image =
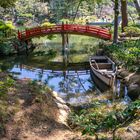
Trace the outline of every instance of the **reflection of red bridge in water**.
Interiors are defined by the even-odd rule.
[[[45,26],[41,27],[37,27],[29,29],[27,29],[24,31],[19,31],[18,34],[18,39],[21,40],[25,40],[23,41],[29,40],[35,37],[48,35],[53,34],[74,34],[81,35],[90,36],[103,39],[105,40],[109,40],[111,39],[111,35],[107,29],[104,29],[100,27],[91,26],[87,25],[83,25],[69,24],[64,24],[60,25],[56,25],[49,27]]]
[[[57,62],[49,61],[51,62],[47,63],[42,67],[43,66],[38,66],[38,68],[44,70],[44,71],[48,71],[52,73],[59,73],[66,72],[70,74],[77,72],[82,73],[86,73],[84,72],[88,73],[90,69],[89,62],[79,62],[75,63],[69,62],[66,67],[64,64],[64,62]],[[32,66],[29,66],[25,64],[19,64],[21,65],[17,65],[18,68],[19,66],[21,70],[24,68],[30,70],[35,70],[36,64],[32,64]]]

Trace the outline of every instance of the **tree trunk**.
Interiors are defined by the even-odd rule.
[[[133,0],[134,3],[139,16],[140,19],[140,2],[139,4],[138,0]]]
[[[118,1],[120,0],[115,0],[114,11],[114,32],[113,43],[117,43],[118,41],[118,22],[119,8],[119,2]]]
[[[128,18],[127,5],[127,0],[121,0],[121,8],[122,22],[122,32],[124,32],[124,26],[125,28],[128,24]]]

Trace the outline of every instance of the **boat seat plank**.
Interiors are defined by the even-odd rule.
[[[91,60],[102,59],[108,59],[104,56],[94,56],[90,58]]]
[[[92,63],[92,66],[97,69],[97,65],[98,65],[99,69],[112,69],[112,64],[110,63],[99,63],[96,65],[95,63]]]
[[[103,69],[98,71],[102,72],[113,73],[113,71],[108,69]]]

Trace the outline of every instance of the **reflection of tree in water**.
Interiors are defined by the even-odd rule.
[[[81,86],[78,81],[77,77],[76,77],[73,75],[66,75],[63,80],[64,81],[59,82],[59,86],[60,86],[59,92],[66,93],[66,94],[71,93],[76,93],[80,92],[81,88]]]
[[[95,90],[95,85],[92,79],[91,78],[91,77],[87,79],[87,82],[91,83],[89,84],[89,88],[87,92],[89,92]]]
[[[10,59],[4,58],[6,59],[0,60],[0,67],[2,71],[4,71],[11,70],[14,66],[16,63],[15,62],[15,58],[11,57]]]
[[[41,82],[43,77],[44,70],[42,68],[41,71],[38,72],[38,81]]]
[[[84,71],[77,71],[77,72],[73,70],[74,71],[56,71],[36,68],[31,65],[26,64],[27,61],[28,63],[28,58],[24,59],[24,57],[19,57],[21,58],[14,58],[6,60],[6,63],[4,60],[2,64],[3,65],[3,69],[12,69],[13,67],[16,68],[13,72],[20,71],[18,72],[19,77],[21,75],[28,78],[28,76],[33,80],[41,82],[43,82],[47,85],[54,90],[55,90],[60,93],[60,96],[64,97],[68,101],[72,98],[76,98],[76,97],[84,95],[83,93],[85,93],[86,96],[88,94],[84,92],[90,90],[89,88],[93,89],[92,84],[90,84],[88,75],[89,75],[86,70]],[[57,66],[53,64],[51,68],[55,67]],[[80,66],[83,68],[83,65]],[[83,88],[86,87],[86,90]],[[79,66],[78,68],[80,69]],[[85,75],[87,76],[84,76]]]
[[[47,78],[44,80],[44,84],[48,85],[50,80],[52,80],[54,78],[61,78],[63,76],[59,73],[51,73],[51,72],[47,74]]]
[[[87,79],[86,77],[85,79],[81,76],[83,75],[79,75],[79,78],[76,73],[70,74],[66,72],[57,72],[59,73],[55,72],[57,73],[51,73],[47,74],[47,78],[46,78],[44,83],[48,85],[49,85],[49,81],[51,84],[50,86],[53,90],[55,88],[53,84],[55,83],[51,83],[51,81],[53,78],[59,78],[58,89],[56,90],[60,93],[64,93],[62,94],[66,97],[64,97],[67,101],[72,97],[76,98],[77,95],[78,97],[84,95],[81,93],[84,93],[86,95],[85,91],[84,86],[87,82],[87,80],[89,84],[88,85],[88,90],[86,87],[87,92],[91,92],[94,88],[91,83],[91,82],[90,78]]]

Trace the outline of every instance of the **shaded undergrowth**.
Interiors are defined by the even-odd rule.
[[[136,40],[134,41],[130,40],[128,41],[122,42],[118,44],[114,44],[105,46],[103,46],[103,48],[106,54],[111,56],[115,61],[116,63],[117,61],[118,65],[120,65],[124,66],[127,70],[131,71],[135,71],[140,72],[140,64],[139,66],[140,60],[139,62],[140,58],[140,50],[139,43],[140,45],[140,40]]]
[[[113,136],[114,134],[115,136],[115,131],[119,128],[132,122],[133,120],[138,119],[140,118],[140,100],[136,100],[138,101],[133,102],[127,106],[117,102],[112,104],[102,103],[98,101],[94,101],[92,107],[93,108],[85,109],[81,109],[77,111],[74,111],[70,114],[69,119],[69,123],[71,127],[72,128],[76,130],[81,130],[83,135],[84,134],[95,135],[97,136],[99,132],[111,132]],[[115,137],[114,135],[113,137]]]

